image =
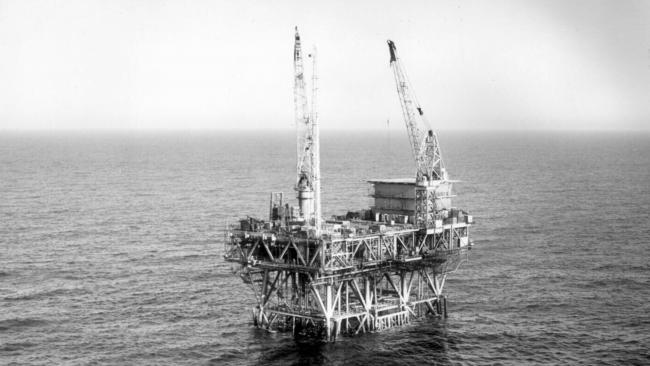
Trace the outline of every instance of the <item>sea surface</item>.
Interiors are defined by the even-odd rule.
[[[391,365],[650,364],[650,133],[623,132],[445,132],[440,135],[442,151],[451,178],[463,180],[455,186],[455,205],[471,212],[477,221],[471,233],[475,244],[469,260],[446,281],[449,315],[445,320],[429,319],[389,331],[342,339],[332,344],[297,344],[289,334],[265,332],[252,327],[250,309],[255,298],[223,259],[223,224],[238,217],[267,215],[270,191],[283,191],[291,197],[295,166],[295,141],[292,132],[0,132],[0,365],[50,365]],[[323,213],[333,215],[370,206],[366,179],[413,176],[414,169],[405,132],[322,132]]]

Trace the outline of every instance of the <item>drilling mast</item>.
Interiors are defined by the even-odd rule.
[[[320,235],[321,223],[322,219],[321,204],[320,170],[320,144],[319,129],[317,109],[317,83],[318,79],[317,74],[317,51],[315,45],[310,56],[312,59],[312,92],[311,115],[312,127],[313,149],[312,159],[314,196],[314,223],[317,235]]]
[[[316,55],[315,51],[308,56],[312,58],[313,65],[311,107],[310,109],[307,96],[303,62],[303,56],[300,37],[296,26],[295,31],[294,58],[294,92],[297,158],[297,171],[295,188],[297,195],[299,206],[298,218],[305,221],[307,225],[314,225],[318,231],[320,224],[321,208],[320,199],[320,172],[319,135],[316,108],[317,81],[316,70]]]

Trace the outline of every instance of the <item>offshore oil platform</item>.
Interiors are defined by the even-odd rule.
[[[468,258],[470,246],[469,231],[473,218],[462,210],[452,207],[452,181],[448,177],[440,152],[437,134],[430,128],[406,75],[393,42],[388,40],[390,60],[416,167],[415,178],[371,180],[374,205],[368,209],[323,220],[321,213],[319,130],[316,102],[317,95],[316,52],[309,53],[312,62],[311,97],[308,101],[300,36],[296,27],[294,51],[294,97],[297,138],[296,205],[290,205],[283,193],[275,192],[270,195],[268,221],[249,217],[226,226],[224,259],[236,264],[236,272],[252,290],[257,303],[252,310],[254,326],[272,331],[291,331],[296,338],[314,338],[333,342],[338,336],[378,331],[407,324],[415,319],[427,316],[445,317],[447,313],[446,299],[443,292],[446,276]]]

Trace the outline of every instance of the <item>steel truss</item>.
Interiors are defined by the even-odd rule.
[[[257,302],[253,310],[253,323],[263,329],[291,331],[296,336],[306,336],[332,341],[342,334],[355,334],[382,330],[410,323],[414,319],[429,315],[446,316],[446,300],[442,293],[447,273],[454,271],[467,256],[467,249],[454,245],[456,237],[467,235],[468,225],[462,224],[455,227],[448,225],[432,230],[409,229],[347,238],[335,238],[323,236],[319,239],[269,231],[252,232],[230,228],[226,259],[240,264],[239,275],[251,288]]]

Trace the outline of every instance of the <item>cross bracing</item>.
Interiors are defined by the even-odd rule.
[[[461,262],[467,259],[467,247],[460,247],[458,238],[467,237],[469,223],[444,226],[425,231],[411,227],[397,227],[390,231],[351,237],[341,237],[325,234],[315,239],[284,230],[246,231],[236,227],[229,228],[226,259],[240,265],[239,274],[252,290],[257,303],[253,309],[254,324],[265,329],[291,331],[297,336],[309,336],[330,340],[344,334],[355,334],[381,330],[410,323],[414,319],[428,315],[443,316],[446,311],[446,301],[442,292],[447,274],[457,269]]]

